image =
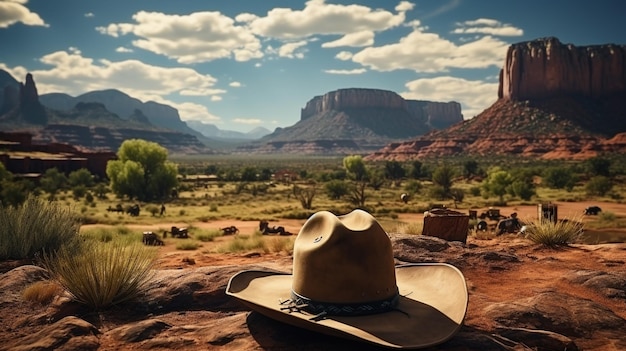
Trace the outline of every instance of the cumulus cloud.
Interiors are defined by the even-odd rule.
[[[346,75],[356,75],[365,73],[367,70],[363,68],[359,68],[361,69],[344,70],[340,70],[334,69],[324,70],[324,72],[329,74]]]
[[[306,46],[307,42],[308,41],[302,40],[303,41],[291,42],[282,45],[278,50],[278,56],[282,57],[291,58],[300,58],[300,59],[304,57],[304,53],[302,47]]]
[[[121,53],[132,53],[133,51],[134,50],[124,47],[119,47],[115,49],[116,52]]]
[[[374,32],[365,30],[367,31],[362,31],[353,33],[349,33],[345,35],[340,39],[322,44],[322,48],[328,48],[348,46],[351,47],[359,47],[370,46],[374,44]]]
[[[457,28],[452,32],[455,34],[483,34],[499,36],[523,36],[523,30],[508,24],[504,24],[501,22],[494,19],[479,18],[481,19],[466,21],[461,23],[457,23]]]
[[[83,56],[78,49],[59,51],[43,56],[40,61],[51,68],[43,70],[30,70],[34,77],[40,94],[56,92],[62,92],[75,96],[91,91],[108,89],[114,87],[129,95],[144,101],[153,101],[167,104],[178,109],[182,119],[193,119],[199,116],[206,116],[210,115],[205,106],[196,103],[186,102],[182,103],[169,100],[168,97],[185,96],[198,96],[202,97],[219,96],[226,91],[214,87],[218,80],[207,74],[202,74],[190,68],[180,67],[163,67],[151,65],[137,60],[126,60],[120,61],[98,60]],[[17,73],[17,77],[22,77],[24,69],[14,68],[8,72]]]
[[[85,13],[84,16],[84,17],[88,18],[92,18],[95,17],[95,14],[91,12],[87,12],[89,13]]]
[[[400,39],[399,42],[377,47],[368,47],[355,54],[352,60],[374,70],[383,71],[389,71],[401,69],[406,69],[428,73],[446,71],[452,68],[483,68],[502,65],[509,44],[489,36],[480,38],[462,45],[458,45],[441,37],[437,34],[424,32],[416,28],[406,36]]]
[[[0,28],[6,28],[16,23],[22,23],[28,26],[39,26],[50,27],[37,13],[31,12],[25,5],[29,2],[26,0],[4,0],[0,2]]]
[[[275,8],[267,12],[267,16],[261,17],[247,14],[237,18],[245,19],[253,32],[258,35],[281,39],[299,39],[321,34],[336,34],[343,35],[363,31],[380,31],[399,26],[405,19],[405,12],[412,9],[413,5],[405,0],[396,7],[396,14],[383,9],[373,9],[366,6],[354,4],[350,5],[328,4],[323,0],[310,0],[305,3],[304,10],[295,10],[288,8]]]
[[[229,84],[230,87],[234,87],[236,88],[244,86],[239,82],[237,81],[234,81],[230,83]]]
[[[227,58],[233,58],[238,61],[246,61],[263,56],[259,39],[252,34],[246,27],[236,25],[234,20],[218,12],[197,12],[187,15],[173,15],[156,12],[141,11],[132,16],[135,23],[112,23],[105,27],[96,28],[100,33],[116,37],[132,34],[140,39],[132,40],[133,46],[174,59],[180,63],[189,64]]]
[[[345,61],[349,60],[353,57],[353,53],[352,53],[348,51],[341,51],[335,55],[335,59],[336,58],[340,60]]]
[[[446,76],[431,78],[424,78],[411,81],[405,84],[407,91],[400,93],[400,95],[407,99],[413,99],[448,102],[449,101],[456,101],[462,104],[462,112],[465,119],[472,118],[494,103],[497,99],[497,95],[498,83],[494,83],[475,80],[467,80],[462,78]]]

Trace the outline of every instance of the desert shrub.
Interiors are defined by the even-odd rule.
[[[179,250],[194,250],[198,249],[201,245],[196,241],[190,240],[183,240],[185,241],[181,241],[176,244],[176,249]]]
[[[615,221],[617,217],[616,217],[615,213],[608,211],[601,211],[598,216],[599,220],[606,222],[611,222]]]
[[[228,243],[217,248],[217,251],[221,253],[235,252],[239,252],[257,250],[266,251],[266,244],[261,233],[257,231],[252,235],[238,235],[232,240]]]
[[[295,235],[290,237],[270,237],[266,238],[264,248],[266,253],[278,253],[283,252],[288,254],[292,254],[295,240]]]
[[[87,241],[77,248],[64,246],[55,253],[42,255],[41,263],[55,281],[69,292],[75,300],[95,310],[101,310],[111,306],[138,298],[151,279],[153,274],[152,269],[156,260],[156,251],[139,244],[129,245],[117,242],[106,243]]]
[[[613,186],[610,179],[604,176],[594,176],[589,180],[585,186],[585,190],[588,195],[592,195],[603,196],[609,192],[610,192]]]
[[[38,253],[44,250],[49,251],[57,250],[63,245],[74,240],[79,232],[80,224],[78,217],[69,207],[64,207],[54,202],[49,202],[37,197],[29,196],[24,203],[16,207],[0,205],[0,260],[32,258]]]
[[[51,302],[54,297],[62,293],[63,289],[55,281],[39,281],[32,284],[25,288],[22,292],[22,298],[27,301],[34,302],[41,304],[47,304]]]
[[[198,240],[202,242],[209,242],[214,241],[215,238],[223,235],[223,232],[219,230],[212,230],[208,231],[194,234],[194,237]]]
[[[562,246],[574,243],[580,239],[583,233],[583,222],[579,219],[573,220],[565,219],[554,222],[541,219],[535,219],[526,224],[525,232],[525,237],[536,243],[551,247]]]

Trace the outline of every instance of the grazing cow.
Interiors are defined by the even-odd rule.
[[[114,207],[108,206],[107,211],[110,212],[114,212],[123,213],[124,211],[121,204],[117,204],[116,207]]]
[[[163,246],[164,242],[158,238],[157,234],[156,234],[152,232],[143,232],[143,238],[142,240],[143,244],[153,246]]]
[[[139,216],[140,210],[140,208],[138,204],[135,204],[127,209],[126,212],[128,214],[131,216]]]
[[[261,220],[259,224],[259,229],[262,233],[264,235],[272,234],[287,235],[291,235],[293,234],[287,231],[286,231],[284,227],[280,226],[276,227],[276,226],[270,228],[269,225],[268,221]]]
[[[482,231],[487,231],[488,227],[488,225],[486,221],[484,220],[480,220],[482,221],[478,221],[477,226],[476,225],[477,230]]]
[[[408,203],[410,197],[409,194],[405,193],[403,193],[402,195],[401,193],[400,199],[401,197],[401,202],[402,200],[405,204]]]
[[[179,228],[175,226],[172,226],[171,229],[171,233],[172,237],[177,238],[188,238],[188,229],[186,228]]]
[[[497,227],[497,236],[505,233],[515,233],[519,232],[522,226],[520,222],[517,217],[517,213],[512,213],[510,218],[503,219],[498,222]]]
[[[600,207],[596,206],[590,206],[585,209],[584,212],[585,215],[598,215],[602,210]]]
[[[230,235],[237,234],[239,233],[239,229],[237,227],[233,226],[228,226],[230,227],[220,228],[220,229],[223,233],[223,235]]]

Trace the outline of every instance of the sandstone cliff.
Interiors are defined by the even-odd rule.
[[[555,37],[510,45],[500,77],[499,98],[494,104],[474,118],[441,130],[433,132],[410,141],[390,144],[366,158],[371,159],[389,159],[404,160],[462,154],[479,155],[515,155],[525,157],[552,159],[584,159],[608,152],[626,152],[626,147],[615,134],[626,132],[626,47],[612,44],[579,47],[561,44]]]
[[[443,128],[463,120],[460,104],[453,102],[444,103],[427,101],[407,100],[394,92],[376,89],[351,88],[337,90],[313,98],[302,108],[300,121],[293,126],[278,129],[256,142],[238,148],[238,152],[253,153],[293,153],[316,154],[341,154],[370,152],[378,149],[391,141],[408,139],[425,133],[436,128]]]
[[[499,91],[499,98],[505,98],[515,100],[527,100],[548,98],[558,96],[582,96],[596,98],[601,98],[617,94],[623,94],[626,89],[626,45],[618,45],[612,44],[577,47],[571,44],[562,44],[557,38],[551,37],[515,44],[509,47],[504,65],[501,74],[501,81]]]

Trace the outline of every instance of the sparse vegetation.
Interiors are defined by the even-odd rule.
[[[55,281],[71,294],[75,300],[95,310],[102,310],[114,305],[137,298],[152,278],[153,268],[156,258],[156,251],[139,244],[125,244],[117,242],[105,243],[93,241],[87,241],[77,247],[64,246],[55,253],[45,253],[41,258],[41,265],[48,270],[53,280]]]
[[[29,196],[23,204],[16,206],[5,206],[0,203],[0,252],[0,259],[17,259],[34,258],[36,254],[45,250],[49,252],[57,250],[62,246],[73,241],[77,237],[80,227],[77,214],[69,207],[64,206],[56,202],[49,202],[39,197]]]
[[[583,224],[582,219],[578,218],[574,219],[565,219],[554,222],[540,219],[530,221],[526,226],[525,237],[536,243],[551,247],[562,246],[578,242],[583,234]]]

